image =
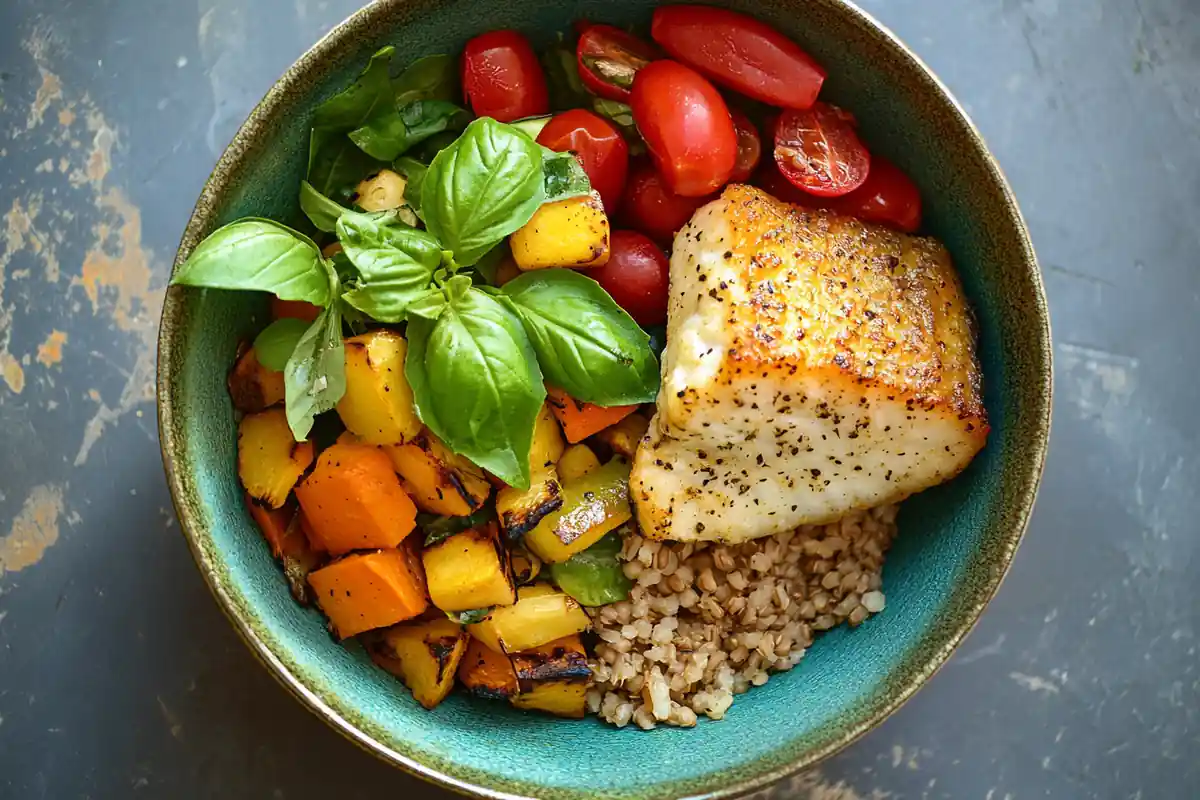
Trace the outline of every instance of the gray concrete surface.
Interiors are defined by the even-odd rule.
[[[0,433],[0,798],[358,798],[439,794],[353,748],[289,698],[244,649],[211,600],[177,531],[159,462],[152,395],[154,340],[165,275],[188,212],[213,162],[253,104],[301,51],[358,4],[353,0],[205,0],[165,3],[137,0],[4,0],[0,9]],[[999,596],[954,660],[912,702],[865,740],[775,796],[825,798],[1183,798],[1200,796],[1197,513],[1200,380],[1200,4],[1194,0],[980,0],[870,0],[864,5],[917,49],[965,103],[1006,169],[1029,221],[1044,267],[1056,338],[1057,390],[1052,454],[1031,531]]]

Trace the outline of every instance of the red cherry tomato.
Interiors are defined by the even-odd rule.
[[[855,190],[866,181],[870,166],[870,155],[858,138],[852,123],[853,119],[840,110],[820,102],[808,111],[784,110],[776,124],[774,158],[780,170],[790,182],[809,193],[825,197],[837,197]]]
[[[537,143],[557,152],[573,152],[579,160],[594,189],[600,193],[607,213],[611,216],[617,209],[626,180],[629,156],[626,140],[611,123],[592,112],[581,109],[573,109],[554,116],[537,136]]]
[[[726,104],[716,89],[694,70],[672,61],[657,61],[641,69],[635,77],[631,99],[633,117],[659,170],[673,193],[691,197],[708,195],[727,183],[733,172],[737,157],[737,135]]]
[[[597,24],[581,27],[577,51],[578,70],[582,81],[589,90],[604,98],[628,103],[635,73],[655,59],[661,58],[661,52],[653,45],[612,26]]]
[[[920,228],[922,211],[920,193],[913,181],[901,170],[889,161],[873,155],[869,174],[864,184],[853,192],[832,200],[828,207],[840,213],[866,221],[880,223],[910,233]]]
[[[651,32],[653,39],[673,57],[693,67],[717,83],[768,104],[785,108],[808,109],[815,102],[827,72],[796,44],[767,24],[746,15],[724,9],[694,5],[672,5],[656,9],[653,15]]]
[[[698,208],[716,198],[715,194],[702,197],[683,197],[672,192],[652,164],[642,159],[631,166],[621,206],[624,224],[648,235],[656,241],[669,244],[677,231],[687,223]]]
[[[464,49],[461,66],[463,87],[466,101],[477,116],[493,118],[501,122],[509,122],[526,117],[546,114],[549,110],[548,92],[544,74],[536,54],[527,40],[519,33],[509,30],[496,30],[471,39]]]
[[[669,281],[669,262],[663,250],[644,234],[630,230],[613,230],[610,235],[610,258],[604,266],[587,269],[584,274],[595,279],[612,297],[615,302],[625,310],[642,326],[658,325],[666,322]]]
[[[738,109],[732,107],[730,111],[737,137],[737,157],[734,171],[730,178],[731,182],[742,183],[746,182],[758,167],[762,150],[761,141],[757,130],[748,117]]]
[[[817,207],[822,199],[803,191],[792,184],[779,170],[776,163],[772,160],[763,163],[761,167],[753,177],[751,183],[779,200],[789,203],[809,207]]]

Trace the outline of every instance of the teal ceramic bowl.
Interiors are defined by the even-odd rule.
[[[696,729],[618,730],[591,719],[568,723],[454,695],[433,713],[421,709],[393,678],[372,666],[362,651],[333,643],[316,612],[297,607],[242,503],[235,467],[235,421],[224,383],[239,341],[262,325],[267,311],[264,297],[219,291],[170,290],[163,313],[158,374],[159,415],[164,463],[184,534],[217,600],[256,655],[299,700],[356,743],[392,763],[447,787],[489,797],[628,798],[722,797],[749,791],[811,765],[855,740],[897,708],[943,663],[976,621],[1008,569],[1031,512],[1046,450],[1051,402],[1051,343],[1040,275],[1024,224],[1001,172],[963,111],[916,56],[865,14],[842,0],[737,0],[728,4],[759,16],[796,39],[830,70],[825,95],[856,113],[866,142],[910,172],[923,191],[928,231],[947,242],[978,315],[987,407],[993,427],[988,445],[961,478],[904,503],[899,537],[884,569],[887,610],[855,630],[837,629],[820,638],[800,667],[739,698],[723,722],[702,722]],[[297,188],[306,164],[307,121],[313,107],[351,81],[373,51],[388,43],[409,56],[458,51],[470,36],[495,28],[515,27],[544,43],[578,17],[645,26],[654,3],[643,0],[475,0],[380,0],[347,20],[300,59],[271,90],[236,136],[203,191],[182,241],[178,264],[201,238],[220,225],[246,215],[297,220]]]

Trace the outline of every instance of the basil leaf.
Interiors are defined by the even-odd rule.
[[[592,188],[587,175],[577,157],[571,152],[558,153],[544,148],[544,179],[545,203],[591,194]]]
[[[451,449],[486,469],[511,486],[527,490],[530,484],[529,456],[534,426],[546,393],[534,353],[518,319],[495,298],[472,286],[469,277],[459,275],[449,278],[444,288],[445,301],[435,321],[421,315],[410,315],[407,333],[409,344],[405,370],[421,420]]]
[[[437,154],[453,144],[459,137],[459,133],[452,131],[443,131],[416,145],[405,155],[407,155],[426,165],[430,164]]]
[[[346,204],[352,203],[357,185],[364,179],[386,167],[386,163],[372,158],[362,151],[342,133],[332,134],[313,129],[312,150],[307,180],[317,192],[334,201]]]
[[[364,126],[350,132],[349,137],[359,148],[374,158],[382,160],[393,160],[412,147],[438,133],[465,125],[468,115],[464,110],[448,102],[433,100],[416,100],[399,109],[389,108],[369,120]]]
[[[256,337],[253,346],[258,362],[269,370],[278,372],[284,370],[298,342],[308,327],[308,323],[294,318],[283,318],[273,322]]]
[[[430,546],[460,532],[486,524],[495,519],[495,512],[493,506],[487,505],[467,516],[441,516],[422,512],[417,515],[417,524],[425,535],[424,546]]]
[[[284,369],[286,415],[294,437],[298,441],[306,440],[316,416],[334,408],[346,389],[345,362],[340,305],[335,303],[325,309],[302,335]]]
[[[312,127],[345,131],[357,128],[383,110],[394,105],[390,73],[390,64],[395,48],[389,46],[381,49],[372,56],[368,65],[351,86],[322,103],[314,112]]]
[[[575,399],[603,406],[624,405],[654,401],[660,380],[658,364],[649,346],[649,337],[612,299],[595,281],[571,270],[549,269],[526,273],[505,284],[500,290],[510,306],[520,317],[548,382],[564,390]]]
[[[225,289],[269,291],[284,300],[301,300],[323,306],[331,302],[330,288],[320,251],[311,239],[283,225],[267,219],[245,218],[214,231],[196,247],[171,280],[171,284]]]
[[[467,625],[478,623],[488,616],[493,607],[487,607],[485,608],[475,609],[459,612],[445,612],[447,616],[450,620],[460,624]]]
[[[575,47],[569,47],[563,43],[560,33],[560,43],[544,52],[541,58],[544,68],[551,101],[551,108],[557,112],[587,106],[592,98],[582,82],[579,74]]]
[[[407,204],[414,210],[418,217],[423,219],[421,204],[421,189],[428,167],[415,159],[406,156],[397,159],[393,166],[407,181],[404,193],[404,198]]]
[[[593,607],[621,601],[628,597],[633,584],[625,575],[619,557],[622,544],[620,537],[612,531],[590,547],[563,562],[550,565],[551,577],[561,590],[585,606]]]
[[[607,119],[617,127],[626,139],[629,144],[631,155],[639,155],[645,151],[645,143],[634,121],[631,107],[627,104],[595,96],[591,101],[593,109],[598,115]]]
[[[416,60],[398,77],[393,81],[393,90],[397,105],[401,106],[411,101],[427,99],[431,100],[452,101],[461,96],[458,87],[457,59],[453,56],[440,54],[422,57]]]
[[[337,219],[346,212],[345,208],[319,192],[307,181],[302,181],[299,196],[299,202],[302,210],[317,229],[327,233],[335,230]]]
[[[394,214],[385,212],[371,214],[348,212],[337,222],[337,234],[345,253],[359,273],[358,287],[342,295],[347,303],[381,322],[393,323],[403,321],[408,305],[427,293],[435,270],[441,266],[443,255],[441,245],[428,233],[398,222]]]
[[[497,243],[524,225],[543,202],[544,192],[541,148],[525,135],[490,118],[474,120],[454,144],[437,154],[428,170],[422,188],[422,206],[427,228],[452,252],[459,266],[470,266]]]

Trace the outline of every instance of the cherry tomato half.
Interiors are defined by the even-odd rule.
[[[303,301],[294,301],[282,300],[272,295],[271,302],[272,317],[277,320],[287,318],[292,318],[311,323],[319,316],[322,310],[319,306]]]
[[[840,213],[866,221],[880,223],[910,233],[920,228],[922,212],[920,193],[913,181],[901,170],[889,161],[878,156],[873,156],[867,180],[856,191],[832,200],[828,207]]]
[[[604,98],[628,103],[635,73],[652,61],[662,57],[657,47],[613,26],[592,23],[581,29],[577,50],[578,70],[582,81],[589,90]]]
[[[698,208],[716,198],[715,194],[702,197],[683,197],[672,192],[652,164],[645,160],[640,160],[631,165],[629,175],[621,205],[621,218],[627,226],[643,232],[658,242],[669,244],[678,230],[686,224]]]
[[[512,30],[498,30],[481,35],[470,40],[464,49],[461,63],[463,88],[467,103],[477,116],[493,118],[501,122],[509,122],[526,117],[546,114],[549,110],[548,92],[545,77],[537,56],[524,36]]]
[[[727,183],[734,170],[737,157],[737,135],[726,104],[717,90],[697,72],[679,63],[667,60],[654,62],[641,69],[635,77],[631,99],[632,114],[654,161],[670,189],[677,194],[691,197],[708,195]]]
[[[796,186],[812,194],[825,197],[835,197],[847,194],[861,186],[866,181],[870,166],[870,155],[854,131],[853,119],[840,110],[823,103],[817,103],[808,111],[785,110],[776,122],[774,158],[781,172]]]
[[[639,325],[646,326],[658,325],[666,322],[669,284],[669,262],[663,250],[644,234],[630,230],[613,230],[610,235],[610,258],[604,266],[587,269],[586,275],[596,280]]]
[[[579,160],[594,189],[600,193],[606,212],[611,216],[617,209],[626,181],[629,156],[627,143],[617,129],[605,119],[587,110],[574,109],[556,115],[547,123],[537,137],[537,143],[557,152],[573,152]]]
[[[743,183],[749,179],[758,166],[761,157],[762,147],[759,133],[749,118],[740,109],[732,108],[730,110],[737,137],[737,155],[734,171],[730,178],[730,182]]]
[[[768,25],[747,15],[723,9],[694,5],[671,5],[656,9],[653,15],[651,32],[653,39],[674,58],[691,66],[719,84],[771,105],[785,108],[808,109],[815,102],[827,73],[821,66],[791,40]]]

